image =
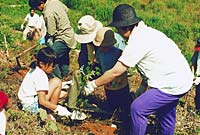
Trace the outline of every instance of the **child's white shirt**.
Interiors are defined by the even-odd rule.
[[[20,99],[22,104],[26,106],[28,106],[35,102],[34,101],[35,96],[37,96],[37,91],[44,90],[44,91],[48,91],[49,89],[49,84],[48,77],[45,72],[38,67],[37,66],[35,70],[31,69],[29,71],[24,78],[19,90],[18,95],[19,99]]]

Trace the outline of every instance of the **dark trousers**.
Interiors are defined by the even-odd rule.
[[[130,112],[130,105],[132,101],[132,98],[130,94],[129,88],[128,84],[127,86],[118,90],[105,90],[107,101],[108,104],[110,108],[110,111],[114,111],[115,109],[120,107],[123,110],[128,113]]]
[[[196,94],[194,99],[195,103],[195,108],[198,110],[200,110],[200,84],[196,86]]]
[[[50,76],[53,77],[57,77],[61,79],[62,79],[62,78],[67,76],[69,72],[69,62],[70,64],[69,57],[69,53],[71,49],[68,47],[66,43],[60,41],[56,41],[53,43],[54,44],[50,46],[55,52],[57,56],[56,64],[54,70],[51,74]]]

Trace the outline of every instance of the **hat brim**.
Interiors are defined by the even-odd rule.
[[[96,29],[92,32],[88,34],[80,34],[82,33],[78,34],[75,34],[75,38],[77,42],[82,43],[89,43],[93,41],[96,35],[97,30],[103,27],[103,25],[100,21],[96,20]]]
[[[105,47],[112,46],[117,43],[117,40],[115,39],[110,42],[108,42],[104,43],[106,42],[100,43],[102,42],[96,42],[94,39],[93,44],[96,46],[100,46]]]
[[[132,25],[137,23],[141,21],[142,19],[138,17],[131,20],[121,21],[114,22],[113,20],[109,25],[108,23],[108,26],[115,27],[123,27]]]

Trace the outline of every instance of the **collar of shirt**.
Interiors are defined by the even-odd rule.
[[[135,26],[131,33],[130,37],[128,38],[132,38],[133,35],[144,28],[145,27],[147,27],[147,25],[144,25],[146,24],[142,21],[141,20],[138,24],[138,26]]]

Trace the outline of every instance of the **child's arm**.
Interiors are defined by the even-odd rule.
[[[52,110],[53,112],[55,110],[57,106],[57,102],[54,104],[49,101],[49,99],[48,101],[46,97],[47,93],[46,95],[47,91],[38,91],[37,94],[38,92],[38,96],[39,104],[47,108]]]
[[[70,116],[72,113],[66,108],[60,105],[57,105],[58,99],[56,99],[53,97],[48,100],[47,97],[47,91],[38,91],[37,94],[38,92],[38,96],[39,104],[53,111],[53,112],[57,112],[59,114],[57,115],[64,116]],[[58,97],[59,99],[59,96]]]

